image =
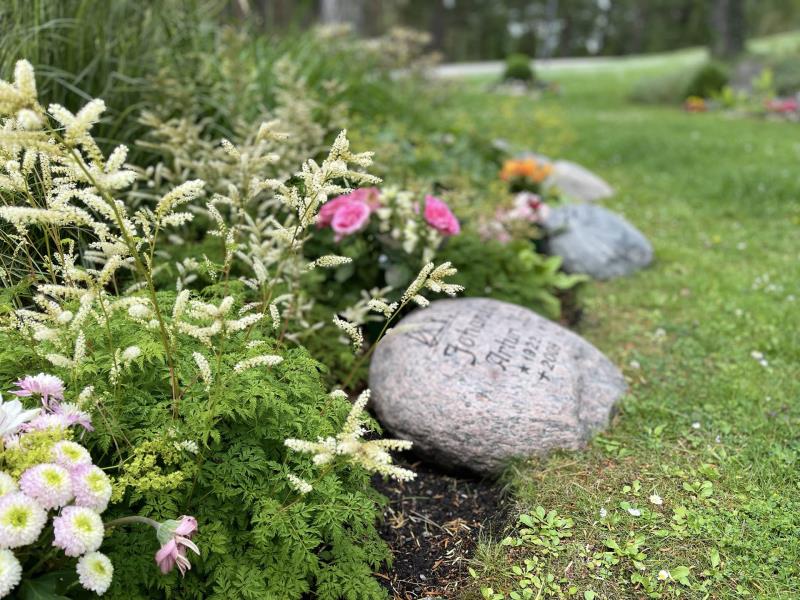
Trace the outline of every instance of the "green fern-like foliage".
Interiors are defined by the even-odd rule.
[[[536,252],[534,245],[529,240],[515,240],[507,244],[483,240],[473,233],[465,233],[451,239],[446,248],[446,254],[459,269],[456,281],[465,287],[465,295],[495,298],[522,305],[555,320],[561,313],[561,305],[558,295],[560,291],[571,289],[586,279],[581,275],[569,275],[560,271],[561,259],[557,257],[549,257]]]
[[[285,438],[315,439],[336,434],[352,407],[346,399],[327,394],[323,382],[323,367],[302,348],[289,348],[267,338],[255,349],[248,349],[245,332],[231,334],[218,354],[209,358],[213,372],[229,374],[208,386],[199,376],[193,353],[209,351],[202,343],[184,339],[176,348],[175,368],[181,391],[179,403],[174,407],[164,354],[156,333],[121,316],[111,315],[107,326],[85,331],[90,358],[75,368],[58,369],[43,361],[21,334],[11,331],[0,332],[0,379],[5,390],[19,374],[20,364],[29,372],[50,371],[65,380],[72,395],[92,384],[95,431],[83,439],[98,463],[115,479],[115,498],[103,520],[135,513],[161,521],[183,514],[195,516],[201,525],[195,540],[203,552],[184,579],[177,572],[163,576],[153,560],[158,545],[152,529],[135,524],[113,529],[103,546],[115,565],[115,580],[106,597],[117,599],[185,598],[190,599],[247,599],[316,597],[333,599],[382,598],[385,594],[373,574],[390,556],[375,527],[383,499],[370,485],[370,475],[361,468],[336,462],[317,468],[308,456],[291,452],[284,444]],[[113,364],[109,338],[119,347],[138,346],[142,353],[111,383],[108,365]],[[269,351],[279,352],[284,362],[272,367],[260,366],[236,373],[232,366],[250,356]],[[313,490],[304,496],[291,488],[286,476],[291,472],[313,483]],[[166,309],[173,304],[175,295],[167,292],[158,297]]]

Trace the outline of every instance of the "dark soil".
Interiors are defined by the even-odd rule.
[[[393,598],[405,600],[436,597],[451,598],[471,583],[467,568],[480,538],[500,533],[504,524],[500,488],[491,482],[471,478],[467,475],[455,475],[443,473],[424,463],[406,465],[417,473],[417,478],[410,482],[385,481],[376,477],[375,486],[390,499],[380,528],[382,536],[390,546],[394,555],[394,563],[386,572],[378,574]]]

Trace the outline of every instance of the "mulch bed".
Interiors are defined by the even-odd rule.
[[[502,529],[504,518],[500,488],[492,482],[474,479],[464,475],[446,474],[424,463],[405,464],[417,473],[417,478],[410,482],[383,481],[380,477],[375,479],[374,484],[389,500],[380,529],[382,536],[390,546],[394,555],[394,565],[378,576],[395,599],[409,600],[420,598],[448,598],[463,590],[471,581],[467,568],[480,538]]]

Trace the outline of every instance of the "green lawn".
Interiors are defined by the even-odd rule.
[[[507,531],[511,541],[485,540],[475,564],[476,583],[469,595],[516,591],[519,598],[557,596],[612,599],[653,597],[712,598],[752,597],[770,599],[800,597],[800,181],[800,130],[797,125],[731,119],[719,114],[689,114],[675,108],[640,107],[625,102],[627,87],[643,70],[607,69],[549,75],[561,83],[562,96],[537,102],[526,99],[481,96],[473,82],[468,100],[502,131],[513,130],[508,119],[525,121],[540,108],[560,116],[572,131],[560,154],[600,173],[618,190],[607,206],[628,216],[653,242],[657,258],[652,268],[626,279],[588,285],[584,295],[586,314],[579,331],[620,365],[631,385],[611,428],[586,450],[521,465],[508,476],[514,504],[531,518]],[[511,140],[532,147],[549,145],[545,138]],[[663,499],[660,505],[649,500],[652,493]],[[530,581],[530,593],[518,581]]]

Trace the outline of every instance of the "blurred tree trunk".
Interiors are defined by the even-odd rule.
[[[349,23],[357,31],[362,31],[364,23],[364,0],[321,0],[320,5],[320,21],[324,24]]]
[[[744,51],[746,38],[746,25],[744,0],[714,0],[711,10],[711,42],[710,49],[713,57],[723,59],[730,59]]]
[[[445,0],[437,0],[431,14],[430,25],[431,43],[431,47],[437,51],[444,52],[446,29],[446,21],[447,17],[445,4]]]

